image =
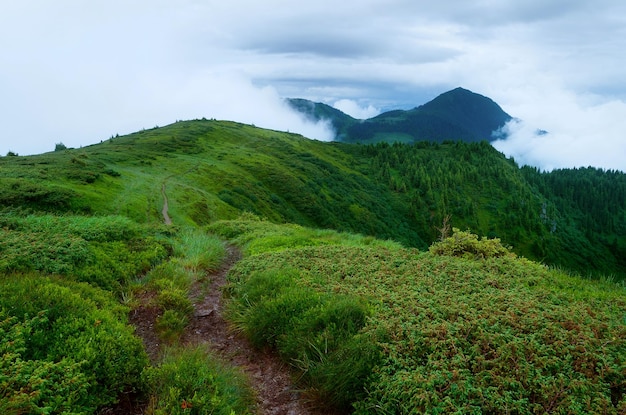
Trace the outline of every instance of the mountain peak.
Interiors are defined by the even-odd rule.
[[[391,142],[400,141],[404,142],[457,140],[471,142],[486,140],[493,141],[492,134],[512,118],[499,105],[489,98],[460,87],[458,87],[440,95],[431,101],[410,110],[392,110],[366,120],[357,120],[339,110],[325,104],[299,99],[289,99],[288,103],[295,109],[313,121],[327,120],[332,124],[336,132],[336,140],[350,142],[363,142],[367,143],[383,141]]]

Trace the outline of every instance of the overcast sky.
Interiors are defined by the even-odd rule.
[[[509,114],[523,121],[508,126],[511,137],[495,146],[518,161],[543,168],[593,166],[626,170],[626,3],[622,0],[456,0],[448,1],[396,0],[318,0],[310,2],[283,0],[196,0],[24,0],[0,2],[0,156],[12,151],[24,155],[51,151],[59,141],[70,147],[86,146],[107,138],[182,120],[206,117],[252,123],[258,126],[301,133],[325,141],[333,136],[327,125],[309,125],[282,105],[282,97],[306,98],[332,105],[358,118],[367,118],[385,110],[418,106],[458,85],[494,99]],[[537,128],[549,131],[547,135],[535,136]]]

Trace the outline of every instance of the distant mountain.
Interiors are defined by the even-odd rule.
[[[397,110],[386,112],[366,120],[357,120],[328,105],[300,99],[288,99],[291,106],[313,121],[328,120],[337,132],[336,141],[369,143],[376,142],[404,142],[427,141],[442,142],[448,140],[454,140],[468,142],[493,141],[492,132],[497,130],[512,118],[499,105],[489,98],[462,88],[457,88],[438,96],[430,102],[410,110]]]

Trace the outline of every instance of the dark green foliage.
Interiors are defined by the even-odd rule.
[[[55,148],[54,151],[62,151],[67,149],[67,147],[61,142],[55,144]]]
[[[626,266],[626,174],[616,171],[593,168],[563,169],[546,173],[530,167],[521,168],[526,180],[538,189],[552,201],[564,219],[558,222],[558,229],[565,237],[567,243],[563,243],[559,249],[550,249],[544,253],[549,262],[560,264],[571,269],[588,270],[597,273],[624,275]]]
[[[480,234],[499,238],[518,254],[585,274],[613,274],[622,280],[626,275],[626,270],[623,253],[626,241],[622,236],[626,225],[626,207],[625,202],[626,175],[618,172],[589,169],[578,169],[541,173],[536,169],[525,167],[520,170],[512,160],[506,160],[487,142],[469,144],[457,143],[418,143],[414,145],[398,144],[381,144],[362,148],[371,158],[371,167],[379,179],[411,206],[422,239],[433,242],[438,236],[438,229],[448,214],[452,219],[452,225],[459,228],[469,228]]]
[[[3,359],[3,372],[9,383],[1,389],[10,402],[18,402],[36,413],[35,407],[50,408],[41,413],[62,413],[65,409],[69,413],[93,412],[97,407],[115,402],[119,393],[127,391],[137,386],[140,375],[148,361],[140,340],[133,336],[133,331],[123,320],[126,310],[121,307],[110,294],[83,284],[70,284],[42,277],[18,276],[11,278],[3,277],[1,283],[0,309],[5,313],[5,329],[18,335],[13,354]],[[35,392],[26,399],[24,391],[30,389]]]

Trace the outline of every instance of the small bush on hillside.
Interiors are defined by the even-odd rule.
[[[171,344],[176,342],[180,337],[189,323],[189,317],[185,314],[173,309],[163,311],[165,312],[156,319],[156,329],[159,336],[162,340]]]
[[[80,413],[91,412],[99,407],[115,402],[119,394],[134,389],[138,384],[140,375],[147,363],[147,357],[140,340],[133,335],[133,330],[123,320],[127,312],[110,294],[86,284],[70,283],[37,276],[13,276],[1,278],[2,295],[0,299],[0,309],[11,318],[5,323],[18,339],[13,356],[5,357],[3,374],[11,373],[8,385],[2,384],[0,394],[9,395],[9,400],[18,401],[26,387],[33,389],[33,399],[29,404],[40,406],[48,399],[50,406],[58,405],[69,413]],[[46,409],[41,413],[62,413],[63,409],[57,412]],[[25,374],[32,376],[31,381],[23,378]],[[39,413],[26,411],[16,413]]]
[[[515,254],[505,247],[498,238],[490,239],[483,237],[479,240],[478,236],[468,231],[461,231],[457,228],[453,228],[453,234],[442,241],[432,244],[428,251],[435,255],[440,255],[460,257],[471,259],[478,259],[495,258],[509,255],[514,256]]]

